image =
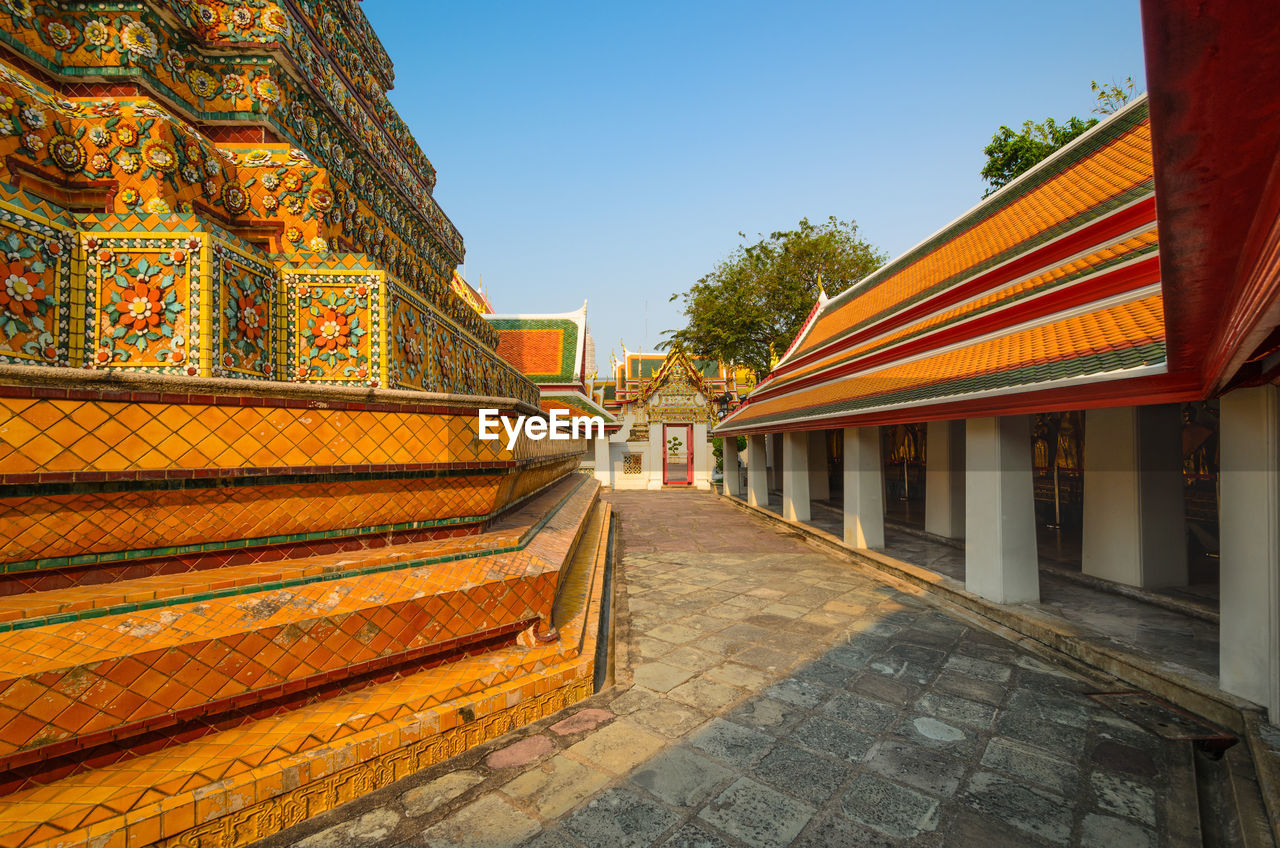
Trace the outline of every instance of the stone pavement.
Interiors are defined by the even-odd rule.
[[[1180,750],[1093,702],[1084,693],[1125,689],[1113,680],[1083,678],[874,580],[766,523],[702,493],[636,492],[609,495],[619,513],[623,554],[619,588],[619,685],[541,724],[533,725],[265,841],[262,848],[363,846],[681,848],[735,846],[1151,846],[1169,844],[1194,797],[1179,793],[1193,781]]]
[[[1148,658],[1150,662],[1169,668],[1211,690],[1218,687],[1219,643],[1217,622],[1203,619],[1070,579],[1061,569],[1041,567],[1040,574],[1040,603],[1010,605],[1009,609],[1023,609],[1055,618],[1093,641]],[[963,587],[965,575],[964,550],[952,545],[889,525],[885,529],[886,555],[956,580]],[[826,502],[813,501],[811,526],[841,538],[843,534],[843,513]],[[768,509],[781,516],[782,509],[781,493],[773,492]],[[1043,544],[1040,553],[1042,565],[1049,559]]]

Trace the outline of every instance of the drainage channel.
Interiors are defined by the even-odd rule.
[[[596,645],[593,685],[593,692],[599,692],[613,680],[612,665],[614,648],[613,641],[613,596],[616,518],[611,508],[608,514],[609,523],[600,613]]]
[[[1204,848],[1276,848],[1248,745],[1240,745],[1234,735],[1173,705],[1140,691],[1093,693],[1089,697],[1152,734],[1189,748],[1187,759],[1194,771],[1194,807],[1183,829],[1181,844],[1200,846]]]

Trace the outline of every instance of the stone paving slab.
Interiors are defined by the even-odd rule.
[[[765,523],[707,495],[638,492],[609,495],[620,515],[622,554],[617,603],[621,684],[558,715],[379,791],[261,844],[263,848],[506,846],[557,848],[808,846],[1155,846],[1169,842],[1171,785],[1188,781],[1187,760],[1167,742],[1120,718],[1085,695],[1118,688],[1115,680],[1079,676],[864,575]]]

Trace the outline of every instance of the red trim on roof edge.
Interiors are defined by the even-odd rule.
[[[922,422],[926,421],[990,417],[1060,410],[1076,410],[1192,401],[1202,399],[1197,385],[1177,375],[1161,374],[1144,377],[1095,382],[1060,388],[909,407],[879,412],[855,414],[812,421],[716,429],[713,435],[750,435]]]
[[[799,367],[924,317],[940,309],[955,305],[988,289],[993,289],[1072,256],[1091,246],[1101,246],[1123,234],[1156,221],[1156,200],[1149,197],[1129,207],[1074,231],[1060,239],[1009,261],[961,285],[949,287],[935,295],[867,327],[840,341],[815,349],[771,373],[769,377],[780,376]]]

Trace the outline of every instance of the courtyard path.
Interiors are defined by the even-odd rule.
[[[556,717],[391,786],[262,844],[303,848],[396,845],[442,848],[599,846],[603,848],[762,846],[1153,846],[1166,844],[1180,814],[1176,789],[1191,780],[1175,748],[1095,703],[1085,693],[1129,688],[1104,678],[1085,679],[873,579],[707,494],[639,492],[608,495],[619,513],[622,549],[619,629],[635,684],[602,694]]]

